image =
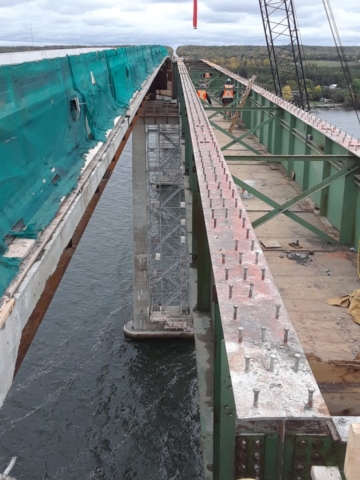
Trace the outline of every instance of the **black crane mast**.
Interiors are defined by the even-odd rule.
[[[298,90],[294,92],[290,101],[296,104],[305,110],[310,111],[309,100],[306,85],[303,65],[302,50],[299,40],[298,30],[293,0],[259,0],[271,69],[274,84],[275,92],[279,97],[283,97],[283,87],[290,81],[294,81],[297,85]]]

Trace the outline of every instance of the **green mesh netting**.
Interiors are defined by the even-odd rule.
[[[104,141],[106,131],[112,128],[116,117],[125,113],[132,97],[152,71],[169,55],[163,46],[134,46],[20,64],[0,66],[0,278],[0,297],[17,272],[22,259],[5,257],[8,240],[15,236],[34,239],[50,223],[59,207],[60,200],[71,192],[76,185],[85,160],[84,154],[99,141]],[[72,112],[75,96],[81,104],[77,121]]]

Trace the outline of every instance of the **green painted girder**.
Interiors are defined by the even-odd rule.
[[[289,218],[295,221],[302,226],[315,234],[324,240],[332,244],[340,244],[337,240],[327,234],[291,211],[286,210],[284,211],[279,211],[276,215],[282,213]],[[282,206],[276,202],[269,197],[260,192],[239,179],[239,178],[233,176],[234,183],[244,189],[269,205],[276,209]],[[253,228],[256,228],[259,224],[255,226],[257,220],[252,223]],[[268,213],[273,213],[274,209],[273,211]],[[261,217],[259,220],[264,217]]]
[[[260,110],[275,111],[280,109],[277,107],[258,107],[260,108],[254,107],[231,107],[233,108],[227,107],[216,107],[208,105],[205,108],[205,110],[214,111],[220,111],[220,112],[225,110],[240,111],[254,111],[252,110],[258,111]]]
[[[214,419],[213,454],[213,480],[233,480],[235,467],[235,425],[236,411],[228,361],[218,303],[215,303],[214,308]]]
[[[214,76],[214,75],[209,79],[205,79],[200,77],[203,72],[199,72],[200,74],[198,75],[190,75],[191,80],[193,83],[206,82],[209,84],[213,81],[216,80],[221,79],[221,76]],[[216,89],[219,90],[219,89],[220,88]]]
[[[210,120],[210,124],[215,128],[225,134],[231,138],[235,139],[234,140],[233,144],[237,143],[238,142],[249,150],[258,155],[260,155],[260,152],[254,148],[242,141],[242,138],[238,138],[232,134],[231,134],[226,130],[221,127],[215,123],[211,121]],[[251,134],[250,133],[249,131],[245,136],[246,137]],[[212,117],[209,117],[209,121],[210,119]]]
[[[254,133],[259,129],[260,129],[271,122],[278,117],[275,115],[260,123],[239,137],[237,137],[232,134],[226,130],[211,122],[214,126],[231,138],[233,139],[233,140],[221,148],[221,151],[224,151],[233,145],[239,142],[240,143],[255,153],[256,153],[261,156],[261,153],[257,150],[247,144],[244,144],[243,139]]]
[[[206,87],[204,90],[212,92],[217,92],[221,91],[223,87],[221,86],[217,86],[219,87]],[[240,89],[234,88],[235,93],[237,91],[241,92],[241,90]],[[196,85],[195,88],[198,88]]]
[[[317,184],[312,187],[307,189],[300,194],[296,196],[292,199],[288,201],[283,204],[279,205],[273,211],[268,213],[256,220],[252,224],[254,228],[261,225],[271,219],[287,210],[298,203],[302,200],[310,196],[335,182],[337,180],[348,175],[349,174],[359,168],[359,165],[353,165],[344,168],[326,178]]]
[[[265,161],[271,163],[280,163],[286,161],[309,161],[307,162],[316,161],[331,161],[329,162],[349,160],[357,158],[350,155],[242,155],[236,156],[226,155],[224,157],[226,161],[242,161],[246,162],[251,161]]]
[[[219,111],[217,110],[207,118],[210,120],[214,117],[218,115]],[[225,108],[229,109],[234,103],[237,103],[237,101],[238,100],[234,99],[233,102],[232,102]],[[220,107],[219,108],[220,112],[221,110],[225,110],[224,108]],[[212,100],[214,100],[213,96],[212,98],[211,96]],[[218,107],[213,107],[216,108]]]

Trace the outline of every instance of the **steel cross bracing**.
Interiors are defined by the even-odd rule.
[[[160,311],[166,312],[175,318],[188,313],[188,267],[185,214],[183,175],[181,169],[180,144],[180,126],[177,124],[147,125],[147,163],[149,255],[150,303],[152,312]]]
[[[338,143],[350,152],[356,156],[360,156],[360,141],[356,138],[339,128],[317,117],[282,98],[277,95],[272,93],[257,85],[254,85],[252,89],[253,90],[271,102],[275,106],[277,106],[289,112],[300,119],[301,121],[322,133],[326,137]],[[223,73],[227,77],[229,77],[247,87],[249,80],[233,73],[226,69],[203,59],[203,63]]]
[[[272,419],[323,419],[328,417],[328,411],[291,323],[254,231],[248,218],[237,189],[195,90],[182,61],[178,61],[190,130],[200,194],[208,239],[214,278],[234,396],[237,420]],[[314,400],[312,409],[304,408],[307,402],[309,388],[314,390]],[[260,388],[258,407],[253,408],[255,388]],[[290,329],[289,340],[284,342],[284,329]],[[299,370],[295,366],[297,354],[301,360]],[[250,367],[246,373],[246,357],[250,357]],[[272,356],[274,354],[274,366],[272,371]]]
[[[260,8],[263,22],[266,41],[276,95],[283,97],[283,87],[291,81],[296,83],[298,90],[292,98],[292,102],[298,104],[303,110],[310,110],[304,72],[301,48],[299,40],[298,29],[296,22],[295,9],[292,0],[259,0]]]

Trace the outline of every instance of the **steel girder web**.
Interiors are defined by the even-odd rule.
[[[351,165],[342,169],[288,201],[283,204],[279,204],[249,185],[237,178],[233,176],[234,182],[239,186],[274,208],[274,209],[253,222],[252,223],[253,228],[256,228],[280,214],[283,214],[295,221],[331,244],[338,244],[338,241],[313,225],[303,219],[289,210],[293,206],[300,202],[302,200],[327,187],[337,180],[344,177],[358,169],[360,165]]]
[[[210,124],[215,128],[223,133],[233,140],[221,148],[222,151],[224,151],[233,145],[239,143],[244,146],[249,150],[258,155],[261,155],[261,152],[260,152],[250,145],[244,142],[243,140],[250,135],[255,133],[258,130],[262,128],[266,125],[270,123],[277,118],[278,114],[274,114],[264,121],[256,125],[251,129],[246,131],[245,133],[238,137],[232,134],[227,130],[221,127],[213,121],[210,121]],[[209,121],[214,115],[214,114],[209,117]]]
[[[247,144],[242,139],[248,136],[252,133],[254,133],[250,130],[245,133],[247,134],[245,134],[240,137],[239,138],[234,135],[231,134],[226,130],[221,127],[215,123],[211,121],[210,120],[210,124],[215,128],[221,132],[233,139],[233,140],[232,144],[236,144],[237,142],[244,146],[249,150],[258,155],[261,155],[261,152],[260,152],[251,146]],[[224,148],[220,149],[224,151]]]
[[[304,73],[301,46],[299,40],[298,28],[296,18],[295,8],[292,0],[259,0],[260,9],[262,17],[269,58],[273,79],[275,91],[279,97],[283,97],[282,88],[290,81],[295,81],[298,88],[298,93],[290,100],[305,110],[309,111],[310,109]]]

